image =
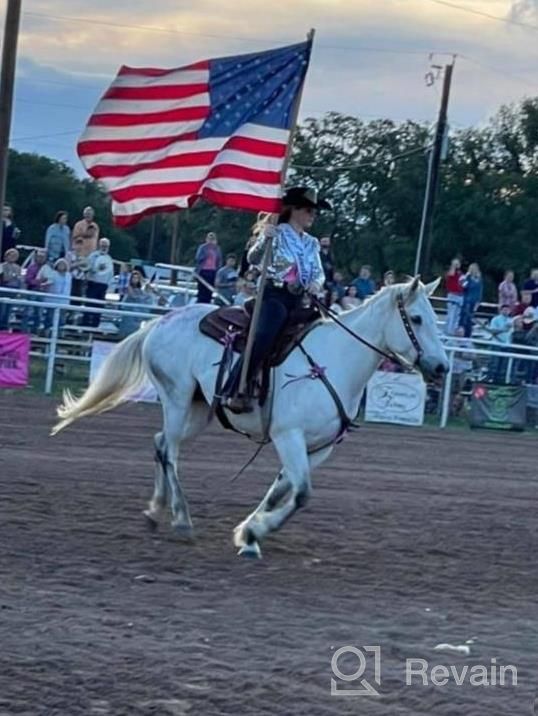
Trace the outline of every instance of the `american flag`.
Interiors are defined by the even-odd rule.
[[[127,226],[154,212],[174,211],[191,206],[199,197],[222,206],[248,210],[274,212],[280,209],[281,181],[295,105],[307,71],[311,50],[310,41],[263,52],[204,61],[176,69],[134,68],[123,66],[91,116],[77,146],[78,154],[89,174],[101,182],[111,195],[113,216],[118,225]]]

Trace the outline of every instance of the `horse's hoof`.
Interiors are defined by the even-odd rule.
[[[244,557],[248,559],[261,559],[262,555],[260,547],[257,542],[251,542],[250,544],[246,544],[242,546],[238,552],[238,555]]]
[[[144,510],[142,514],[144,515],[146,525],[149,531],[153,533],[157,531],[158,527],[158,523],[156,519],[152,515],[152,513],[148,510]]]
[[[183,523],[179,523],[171,526],[175,534],[181,541],[190,542],[194,542],[194,531],[192,526]]]

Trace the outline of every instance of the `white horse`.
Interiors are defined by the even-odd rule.
[[[199,321],[215,306],[200,304],[182,308],[148,324],[119,344],[106,360],[97,377],[78,400],[64,394],[64,405],[57,410],[61,420],[53,432],[57,432],[81,417],[92,415],[111,409],[128,399],[128,395],[147,375],[156,387],[162,404],[164,421],[163,430],[155,435],[157,463],[154,492],[145,515],[155,528],[168,503],[172,513],[172,527],[186,538],[193,534],[188,505],[178,475],[178,457],[189,441],[198,436],[208,424],[218,366],[224,347],[198,330]],[[330,455],[342,427],[342,407],[348,417],[356,416],[364,388],[380,362],[380,354],[359,341],[329,318],[308,333],[302,345],[331,383],[341,403],[340,410],[323,381],[317,378],[304,353],[296,347],[281,365],[274,369],[272,384],[272,416],[268,433],[282,464],[280,473],[257,508],[235,530],[234,540],[242,555],[261,556],[260,543],[271,532],[278,530],[298,508],[304,506],[311,494],[311,472]],[[442,375],[447,369],[447,357],[438,335],[435,316],[429,298],[438,285],[438,281],[424,287],[417,277],[410,282],[385,288],[357,308],[339,316],[343,324],[381,351],[390,351],[429,374]],[[264,411],[257,407],[252,414],[234,415],[226,411],[231,425],[258,441],[264,437]]]

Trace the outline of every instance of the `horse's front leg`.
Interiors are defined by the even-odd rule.
[[[305,505],[311,495],[310,466],[307,450],[302,431],[298,429],[273,437],[273,442],[282,463],[282,490],[286,487],[286,491],[280,494],[280,498],[287,494],[287,497],[281,506],[267,509],[273,499],[279,495],[277,490],[278,482],[273,487],[257,510],[246,520],[238,526],[235,536],[235,543],[240,549],[240,554],[248,554],[253,552],[259,552],[259,544],[269,532],[276,531],[293,515],[296,510]],[[265,503],[265,509],[260,509]]]

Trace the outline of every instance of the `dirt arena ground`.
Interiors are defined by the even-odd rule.
[[[153,485],[151,438],[161,419],[156,406],[131,405],[96,419],[83,421],[57,438],[48,438],[55,404],[46,398],[0,394],[0,515],[2,530],[0,557],[0,716],[117,716],[324,715],[407,716],[516,716],[533,713],[538,655],[537,485],[538,436],[463,431],[411,430],[368,425],[350,436],[315,477],[315,493],[310,505],[264,545],[264,559],[255,563],[238,558],[231,543],[232,529],[257,502],[277,470],[271,447],[232,485],[229,478],[252,452],[252,446],[233,435],[212,429],[184,460],[184,476],[198,537],[193,545],[182,544],[165,526],[157,535],[146,532],[141,513]],[[331,696],[331,658],[344,645],[381,647],[380,696]],[[518,686],[480,686],[465,685],[424,686],[418,677],[406,687],[404,662],[411,657],[450,667],[515,665],[518,670]],[[462,644],[472,639],[470,656],[433,651],[438,643]],[[340,672],[356,672],[358,660],[351,653],[338,658]],[[361,688],[359,683],[337,680],[337,688]],[[375,686],[370,658],[363,676]]]

